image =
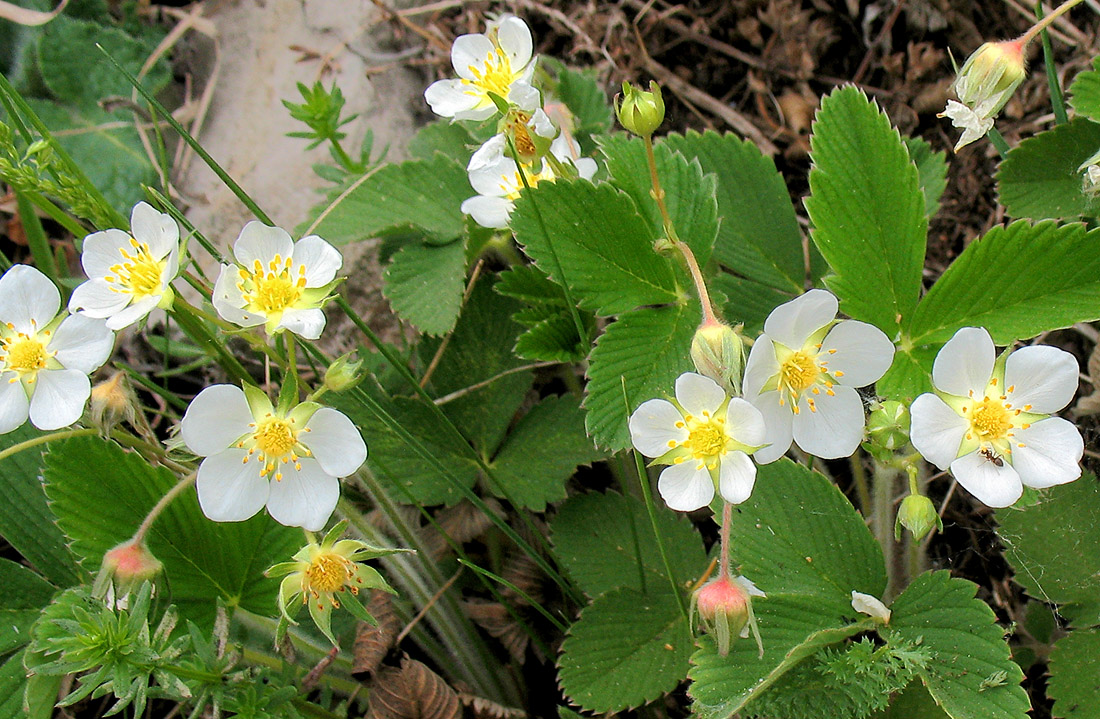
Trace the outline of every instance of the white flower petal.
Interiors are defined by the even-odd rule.
[[[144,202],[140,202],[132,209],[131,222],[131,231],[134,237],[138,242],[147,244],[151,255],[154,259],[159,260],[166,256],[171,250],[178,246],[179,236],[179,229],[174,219],[168,214],[159,212],[151,206]]]
[[[775,308],[765,321],[764,332],[773,340],[791,349],[800,349],[811,335],[834,320],[838,311],[838,300],[833,294],[825,290],[813,289],[794,299]]]
[[[345,477],[357,471],[367,459],[367,448],[359,431],[349,418],[335,409],[324,407],[317,410],[310,418],[306,425],[309,433],[300,437],[326,473],[336,477]]]
[[[854,610],[861,613],[866,614],[885,623],[889,622],[891,615],[891,611],[885,606],[883,602],[874,596],[853,590],[851,593],[851,603]]]
[[[307,309],[288,309],[284,311],[276,329],[285,329],[305,339],[312,340],[318,339],[323,331],[327,320],[322,310],[318,308],[311,308]]]
[[[44,327],[55,318],[60,308],[60,294],[56,287],[42,272],[30,266],[18,264],[11,267],[0,279],[0,323],[11,323],[17,331],[29,334]]]
[[[470,109],[455,112],[454,117],[455,120],[464,120],[481,121],[489,118],[497,113],[496,106],[485,95],[481,100],[480,104]]]
[[[41,430],[56,430],[70,425],[80,419],[91,390],[90,380],[84,372],[73,369],[43,370],[37,373],[33,395],[30,400],[29,415],[32,425]]]
[[[953,127],[965,129],[954,149],[956,152],[963,147],[979,139],[989,132],[994,124],[993,118],[976,112],[966,105],[953,100],[948,100],[946,107],[942,115],[951,119]]]
[[[713,380],[703,375],[692,372],[685,372],[678,377],[675,384],[675,395],[677,400],[688,414],[698,418],[704,415],[713,416],[718,408],[726,398],[725,391]]]
[[[764,383],[777,374],[779,370],[779,363],[776,356],[773,343],[767,335],[761,335],[752,346],[746,363],[743,384],[744,393],[747,398],[758,394],[764,389]]]
[[[1012,465],[1025,485],[1035,488],[1042,488],[1066,483],[1077,479],[1081,474],[1080,462],[1084,449],[1082,436],[1074,424],[1060,417],[1052,417],[1033,423],[1028,429],[1018,429],[1014,432],[1012,452]]]
[[[235,243],[233,249],[233,253],[240,265],[251,271],[257,260],[266,268],[271,260],[277,256],[285,259],[293,255],[294,244],[289,234],[281,228],[269,226],[259,221],[254,220],[246,224]]]
[[[937,396],[931,393],[925,393],[916,398],[911,407],[911,442],[924,458],[942,470],[946,470],[957,457],[964,437],[969,427],[968,422]]]
[[[531,59],[533,50],[533,42],[530,30],[523,20],[514,16],[509,16],[502,19],[497,27],[497,40],[500,47],[509,58],[513,72],[518,71],[525,67]]]
[[[116,331],[123,329],[139,321],[155,308],[161,299],[161,294],[148,296],[138,301],[114,314],[106,322],[106,327],[111,330]]]
[[[85,374],[89,374],[99,368],[109,358],[114,346],[115,334],[106,327],[105,321],[80,315],[71,315],[62,321],[50,341],[48,346],[50,351],[56,351],[55,359],[68,369],[77,370]]]
[[[465,34],[456,38],[452,46],[451,53],[452,65],[459,77],[471,81],[476,80],[478,74],[483,74],[486,60],[495,54],[495,47],[488,37],[482,34]]]
[[[766,426],[762,413],[749,402],[741,398],[732,398],[729,403],[726,414],[726,434],[737,441],[752,447],[762,445],[766,440]]]
[[[303,265],[306,270],[307,287],[321,287],[332,281],[342,266],[342,255],[335,247],[317,235],[309,235],[295,243],[293,253],[295,263]]]
[[[467,171],[471,173],[484,171],[488,168],[496,168],[502,161],[507,160],[512,163],[513,173],[515,165],[513,161],[505,155],[506,139],[503,134],[498,134],[491,137],[474,152],[467,166]]]
[[[213,521],[226,522],[244,521],[256,514],[267,502],[269,494],[268,478],[260,476],[261,465],[255,459],[246,462],[247,450],[230,448],[208,457],[200,464],[195,482],[200,506],[204,514]]]
[[[101,278],[92,278],[76,287],[70,299],[68,307],[71,312],[78,312],[89,317],[104,319],[116,314],[124,309],[129,303],[133,296],[113,290],[111,285]]]
[[[793,414],[790,407],[779,404],[780,394],[774,390],[757,395],[746,395],[747,400],[760,411],[764,419],[765,427],[764,447],[754,452],[753,456],[758,463],[766,464],[776,460],[783,456],[790,447],[793,435]]]
[[[688,439],[688,433],[680,411],[671,403],[662,399],[650,399],[636,408],[628,422],[633,445],[637,450],[647,457],[656,458],[666,453],[677,444]]]
[[[1021,496],[1023,487],[1019,474],[1007,461],[998,466],[976,450],[955,460],[950,464],[950,471],[960,485],[980,501],[991,507],[1007,507],[1016,502]]]
[[[219,384],[206,387],[191,401],[180,424],[180,435],[189,449],[198,456],[209,456],[220,452],[251,431],[249,424],[255,422],[243,391],[234,385]]]
[[[302,458],[300,462],[302,470],[296,470],[292,464],[282,465],[282,480],[270,482],[270,492],[267,502],[268,513],[279,523],[289,526],[299,526],[309,531],[319,531],[323,529],[338,502],[340,490],[339,481],[334,477],[324,472],[319,463],[309,458]]]
[[[220,317],[241,327],[252,327],[266,322],[266,317],[263,313],[243,310],[245,301],[237,284],[239,277],[239,267],[231,264],[223,264],[215,283],[212,294],[212,303]]]
[[[720,465],[719,494],[729,503],[738,504],[747,500],[751,494],[755,481],[757,469],[755,465],[748,455],[740,451],[733,451],[722,457]]]
[[[529,78],[519,78],[511,84],[508,95],[506,99],[512,104],[519,106],[521,109],[530,110],[541,105],[541,96],[537,88],[532,85]]]
[[[1077,360],[1073,355],[1060,349],[1045,345],[1023,347],[1009,355],[1005,369],[1005,382],[1007,401],[1015,408],[1022,408],[1026,405],[1032,405],[1028,411],[1045,414],[1057,412],[1070,403],[1077,391],[1079,367]]]
[[[0,373],[0,434],[5,434],[12,431],[25,423],[29,415],[29,400],[21,382],[18,381],[16,373],[11,372]]]
[[[581,158],[574,160],[574,165],[577,170],[579,178],[589,180],[593,177],[598,169],[598,166],[595,160],[591,158]]]
[[[459,208],[462,212],[471,216],[480,226],[495,229],[503,229],[507,227],[514,205],[512,201],[502,197],[495,197],[479,195],[465,200]]]
[[[850,387],[834,386],[834,396],[823,394],[815,396],[816,411],[811,411],[805,394],[799,401],[800,412],[793,417],[793,437],[796,444],[805,452],[824,459],[833,459],[850,456],[858,447],[864,433],[864,410],[862,400],[857,392]]]
[[[663,499],[670,508],[679,511],[693,511],[709,504],[714,495],[714,484],[708,469],[698,469],[701,465],[690,459],[682,463],[669,466],[661,472],[658,482],[658,489]]]
[[[841,384],[853,387],[861,387],[874,383],[884,375],[892,363],[895,350],[894,345],[883,332],[873,325],[853,320],[845,320],[832,327],[823,341],[818,359],[827,363],[827,368]]]
[[[935,387],[941,391],[958,396],[968,396],[971,391],[977,397],[983,396],[992,374],[995,358],[995,348],[988,332],[983,328],[966,327],[959,330],[941,349],[933,364],[932,380]]]
[[[104,231],[93,233],[85,237],[82,245],[81,264],[87,276],[93,279],[115,274],[111,268],[123,260],[121,249],[130,249],[131,235],[119,229],[109,229]]]
[[[428,87],[423,95],[434,113],[442,117],[451,117],[471,111],[481,105],[483,98],[478,94],[473,95],[466,92],[461,80],[451,79],[443,79],[435,82]]]

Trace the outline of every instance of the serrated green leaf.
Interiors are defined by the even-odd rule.
[[[504,272],[500,273],[498,281],[494,288],[498,293],[533,304],[546,304],[563,308],[567,307],[565,296],[561,286],[550,280],[545,273],[533,265],[516,265]]]
[[[899,400],[908,403],[923,393],[933,391],[930,376],[932,364],[938,350],[938,345],[934,347],[919,347],[908,350],[900,350],[896,351],[892,365],[884,375],[875,384],[876,393],[886,398]]]
[[[689,352],[691,341],[701,316],[693,303],[645,310],[623,314],[598,338],[591,354],[587,377],[585,407],[587,411],[586,428],[598,445],[615,450],[630,447],[627,404],[633,409],[648,399],[672,394],[675,378],[692,368]]]
[[[1079,224],[1059,226],[1050,220],[1034,225],[1018,220],[1007,227],[995,227],[984,236],[971,243],[934,285],[918,306],[910,331],[914,345],[945,342],[962,326],[986,327],[997,344],[1004,345],[1016,340],[1100,317],[1100,230],[1088,232]]]
[[[721,222],[713,253],[719,262],[742,276],[788,293],[800,293],[804,288],[806,271],[802,237],[786,185],[771,159],[763,155],[754,143],[731,134],[720,135],[712,131],[700,134],[690,130],[686,135],[670,134],[665,141],[668,146],[700,162],[704,172],[716,174],[718,213]],[[812,276],[818,276],[823,268],[823,263],[815,248],[810,247]]]
[[[881,550],[860,516],[836,486],[822,475],[784,458],[760,467],[752,496],[745,503],[735,506],[732,515],[731,533],[738,539],[732,544],[732,564],[767,594],[791,594],[803,596],[828,596],[841,603],[849,601],[853,590],[880,597],[887,586]]]
[[[997,173],[998,198],[1012,218],[1047,219],[1076,219],[1082,216],[1095,217],[1100,211],[1100,197],[1087,195],[1082,191],[1085,177],[1080,165],[1100,149],[1100,125],[1087,119],[1078,118],[1067,124],[1060,125],[1025,140],[1008,152]]]
[[[1070,104],[1077,113],[1100,123],[1100,58],[1094,58],[1092,62],[1092,70],[1085,71],[1078,74],[1069,88]]]
[[[1054,699],[1053,716],[1062,719],[1097,719],[1100,715],[1100,706],[1095,699],[1100,693],[1100,630],[1073,630],[1055,643],[1050,659],[1047,689],[1048,696]]]
[[[839,642],[865,629],[867,624],[849,622],[843,618],[855,615],[850,605],[833,598],[828,599],[778,595],[754,601],[753,605],[764,649],[764,657],[759,657],[756,643],[750,639],[738,639],[732,643],[728,656],[720,656],[712,638],[703,635],[697,642],[699,648],[691,658],[689,695],[693,698],[693,715],[705,719],[724,719],[733,715],[755,697],[766,691],[790,669],[825,646]]]
[[[533,324],[530,328],[518,337],[514,350],[516,355],[527,360],[540,361],[551,361],[567,363],[581,361],[589,351],[591,331],[591,315],[585,313],[582,317],[588,327],[588,336],[582,338],[578,337],[576,327],[572,317],[563,309],[552,316]]]
[[[946,155],[945,151],[933,151],[929,143],[920,137],[907,137],[904,141],[909,152],[910,158],[918,171],[918,182],[925,199],[925,214],[930,219],[938,212],[941,197],[946,187],[946,176],[947,170]]]
[[[0,535],[49,581],[61,587],[69,586],[77,582],[81,574],[65,544],[65,539],[50,509],[39,477],[42,464],[42,447],[33,447],[0,460],[0,496],[5,497],[0,503]],[[44,434],[27,424],[0,438],[0,446],[7,448]]]
[[[699,265],[704,267],[710,257],[718,231],[717,181],[714,175],[705,175],[698,160],[689,161],[663,141],[654,146],[654,158],[665,199],[665,203],[677,234],[691,249]],[[653,197],[649,167],[642,138],[617,135],[600,139],[600,148],[614,183],[628,193],[649,222],[655,236],[661,237],[665,235],[662,216]]]
[[[668,581],[650,520],[644,504],[638,499],[613,493],[591,493],[574,496],[561,506],[551,523],[555,555],[571,577],[588,596],[595,597],[622,587],[641,591],[644,576],[645,589],[650,593],[668,590]],[[677,585],[686,588],[706,570],[706,558],[699,535],[685,515],[659,509],[656,515],[665,550]]]
[[[1023,586],[1032,597],[1044,602],[1064,604],[1071,603],[1094,602],[1100,593],[1100,527],[1094,519],[1100,515],[1100,485],[1091,473],[1087,473],[1077,481],[1045,490],[1038,504],[1024,508],[1011,507],[996,510],[999,534],[1006,548],[1005,556],[1015,571],[1015,581]]]
[[[314,232],[335,245],[341,245],[398,230],[416,229],[424,233],[433,244],[444,244],[463,236],[465,218],[459,207],[462,202],[473,195],[464,166],[438,152],[427,160],[414,160],[383,166],[360,179],[351,190],[333,199]]]
[[[593,69],[574,70],[554,61],[549,65],[556,68],[557,83],[553,91],[554,95],[564,103],[575,116],[575,132],[587,134],[604,133],[610,131],[612,120],[611,107],[604,91],[597,81],[597,75]],[[541,64],[546,61],[545,57],[539,60]]]
[[[902,692],[892,699],[890,707],[884,711],[873,715],[872,719],[947,719],[948,715],[939,708],[932,697],[920,682],[914,681]]]
[[[286,560],[301,546],[301,532],[278,524],[264,513],[242,523],[215,523],[203,516],[194,491],[189,491],[174,500],[154,523],[147,537],[150,550],[162,562],[171,587],[171,600],[184,615],[197,621],[212,621],[217,598],[222,598],[227,604],[265,615],[272,614],[278,580],[264,578],[263,571],[276,562]],[[143,458],[99,437],[77,437],[53,444],[47,454],[44,471],[47,493],[62,529],[71,540],[72,550],[90,570],[97,568],[106,551],[128,539],[158,500],[180,480],[170,470],[150,466]]]
[[[541,270],[557,282],[568,284],[581,307],[606,316],[628,311],[642,305],[663,304],[675,301],[679,297],[671,261],[654,253],[652,246],[657,237],[629,195],[607,184],[594,185],[584,180],[542,183],[518,198],[512,217],[512,226],[517,239]]]
[[[24,689],[26,685],[26,671],[23,666],[23,651],[19,651],[6,659],[0,667],[0,719],[24,719],[25,715],[23,709]]]
[[[931,694],[948,715],[956,719],[1024,719],[1030,706],[1028,696],[1019,684],[1024,676],[1018,665],[1012,661],[1003,631],[989,606],[975,598],[976,585],[963,579],[953,578],[945,570],[919,575],[891,605],[892,615],[890,622],[879,631],[889,643],[899,640],[920,645],[932,654],[932,660],[918,672]]]
[[[686,677],[692,645],[691,634],[675,598],[668,591],[643,594],[633,589],[624,588],[599,596],[582,613],[562,645],[562,653],[558,663],[562,690],[572,703],[592,712],[615,712],[642,705],[672,690]]]
[[[794,296],[764,284],[722,272],[713,279],[710,284],[711,291],[718,290],[727,296],[727,300],[723,306],[723,317],[731,323],[744,323],[745,334],[751,335],[762,332],[764,322],[771,311],[780,305],[794,298]]]
[[[54,586],[26,567],[6,559],[0,558],[0,587],[4,588],[0,596],[0,656],[29,642],[30,637],[28,629],[40,615],[42,609],[50,600],[57,590]]]
[[[407,149],[410,158],[427,161],[431,161],[436,153],[441,153],[462,166],[466,165],[477,148],[476,142],[464,125],[446,120],[438,120],[421,127],[410,140]]]
[[[804,201],[814,228],[812,238],[836,275],[825,282],[841,301],[841,309],[851,317],[874,324],[891,336],[910,323],[921,290],[923,264],[927,235],[925,200],[918,183],[918,173],[899,134],[879,107],[855,87],[842,87],[824,98],[814,123],[811,144],[812,167],[809,178],[811,196]]]
[[[460,311],[465,282],[466,262],[463,242],[456,241],[442,246],[414,243],[406,246],[396,253],[384,274],[383,292],[395,313],[426,334],[438,335],[447,333],[454,327]]]

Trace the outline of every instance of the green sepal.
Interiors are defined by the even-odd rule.
[[[242,388],[251,412],[254,418],[262,417],[273,412],[274,408],[266,393],[258,387],[249,383],[243,383]]]
[[[366,609],[357,595],[350,595],[345,597],[345,601],[341,605],[353,616],[360,621],[365,622],[373,626],[377,626],[377,621]]]
[[[298,403],[299,395],[299,389],[297,372],[288,368],[283,377],[283,381],[279,393],[276,413],[280,416],[286,416],[289,410]],[[286,342],[294,342],[294,338],[286,338]]]
[[[335,647],[340,647],[334,636],[331,629],[331,617],[333,610],[331,603],[326,603],[319,600],[311,599],[308,603],[310,614],[316,626]]]

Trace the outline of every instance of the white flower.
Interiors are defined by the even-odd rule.
[[[458,120],[484,120],[495,114],[498,109],[489,97],[490,91],[513,104],[526,108],[536,107],[539,103],[539,93],[531,84],[536,63],[532,61],[533,42],[529,28],[523,20],[513,16],[506,16],[496,22],[490,23],[485,34],[469,34],[458,37],[453,44],[451,54],[452,64],[459,78],[442,80],[433,83],[425,92],[425,98],[436,114]]]
[[[48,278],[35,268],[25,265],[15,265],[0,278],[0,421],[0,433],[7,433],[22,425],[29,418],[34,426],[42,430],[53,430],[70,425],[80,418],[91,390],[89,375],[105,362],[113,349],[114,335],[101,320],[79,315],[58,315],[61,299],[58,290]]]
[[[766,463],[779,459],[789,448],[793,440],[805,452],[826,459],[850,456],[863,438],[864,412],[862,400],[855,389],[877,381],[891,365],[895,348],[885,334],[872,325],[852,320],[836,322],[838,302],[835,296],[825,290],[812,290],[776,308],[765,321],[764,332],[755,342],[748,358],[743,386],[746,399],[762,412],[767,427],[766,446],[755,454],[758,463]]]
[[[932,381],[937,393],[918,396],[911,408],[911,440],[917,451],[942,470],[949,469],[960,484],[983,503],[996,508],[1012,505],[1021,495],[1023,486],[1042,488],[1073,481],[1081,475],[1079,462],[1083,454],[1083,438],[1071,422],[1049,415],[1062,409],[1071,401],[1078,387],[1078,363],[1071,354],[1051,346],[1029,346],[996,360],[993,340],[984,328],[962,328],[942,347],[933,365]]]
[[[947,105],[942,115],[951,119],[953,127],[964,130],[954,148],[956,152],[963,147],[985,136],[994,125],[994,119],[990,116],[984,116],[967,106],[954,100],[948,100]]]
[[[200,506],[207,517],[215,521],[244,521],[266,506],[276,522],[313,531],[321,531],[336,506],[340,492],[338,479],[357,471],[367,457],[367,447],[353,423],[339,411],[308,402],[283,410],[276,409],[262,391],[250,386],[243,391],[234,385],[208,386],[193,399],[181,423],[181,437],[191,451],[205,458],[199,467],[196,484]]]
[[[1010,41],[985,43],[967,58],[952,86],[959,100],[949,100],[945,110],[940,116],[946,116],[952,119],[953,126],[965,130],[955,147],[955,151],[987,134],[993,126],[994,119],[1015,91],[1026,75],[1025,44],[1022,38]]]
[[[759,411],[741,398],[729,398],[716,382],[699,374],[689,372],[681,375],[675,383],[675,402],[658,399],[649,400],[640,405],[629,418],[629,426],[634,447],[644,455],[655,459],[653,464],[667,464],[658,481],[659,492],[670,508],[681,511],[691,511],[710,504],[717,486],[722,498],[731,503],[743,503],[750,495],[755,482],[756,468],[749,456],[764,442],[764,420]]]
[[[89,317],[105,319],[108,329],[120,330],[142,319],[155,307],[168,308],[174,297],[170,284],[178,272],[179,232],[177,224],[169,215],[159,212],[142,201],[133,208],[130,234],[116,228],[94,233],[84,239],[81,261],[89,280],[76,288],[69,302],[69,310]]]
[[[892,612],[885,606],[883,602],[874,596],[853,590],[851,593],[851,603],[854,610],[874,618],[877,622],[887,624],[889,622]]]
[[[462,212],[471,215],[476,222],[483,227],[499,229],[506,228],[515,202],[524,188],[517,163],[504,153],[506,140],[503,135],[497,135],[489,139],[473,156],[467,167],[470,183],[478,195],[464,201],[460,208]],[[551,143],[550,152],[563,163],[572,163],[581,179],[591,179],[598,168],[594,159],[574,157],[569,137],[563,133]],[[549,163],[544,160],[540,171],[534,173],[528,165],[523,165],[528,185],[533,188],[541,182],[552,182],[557,178]]]
[[[239,265],[226,264],[222,266],[213,291],[213,305],[223,319],[243,327],[251,327],[263,324],[269,336],[281,330],[288,330],[306,339],[318,339],[325,326],[325,316],[320,308],[329,297],[335,277],[342,264],[342,255],[334,247],[316,235],[307,236],[295,243],[284,229],[252,221],[243,228],[233,248],[233,253]]]

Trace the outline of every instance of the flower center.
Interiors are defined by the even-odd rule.
[[[238,448],[248,447],[248,452],[243,461],[247,464],[255,455],[262,466],[259,476],[263,477],[273,473],[275,481],[281,481],[283,474],[278,465],[292,463],[296,470],[301,470],[300,456],[311,456],[311,451],[299,442],[298,435],[302,432],[309,432],[310,428],[296,429],[294,420],[269,414],[254,424],[255,430],[241,439],[237,444]]]
[[[139,243],[131,237],[130,244],[132,251],[124,247],[119,248],[119,252],[123,258],[123,262],[113,265],[108,269],[115,275],[107,275],[104,279],[113,285],[112,289],[117,292],[128,293],[138,300],[160,292],[162,275],[166,262],[157,260],[152,257],[147,243]]]
[[[20,373],[35,372],[46,368],[46,362],[50,356],[47,352],[44,344],[35,338],[20,334],[11,342],[4,345],[7,352],[5,359],[9,368]]]
[[[483,71],[473,65],[469,65],[468,69],[474,79],[472,80],[463,79],[462,83],[476,87],[486,94],[491,92],[503,98],[507,98],[513,81],[516,77],[512,70],[509,57],[500,47],[496,47],[486,55]]]
[[[264,454],[274,458],[279,458],[286,454],[296,443],[295,433],[288,422],[281,418],[272,416],[260,422],[254,435],[256,441],[256,445]]]
[[[299,264],[298,277],[294,277],[292,272],[293,260],[276,255],[268,264],[266,270],[259,260],[255,260],[251,273],[242,268],[240,272],[241,282],[238,286],[246,303],[267,315],[277,314],[296,304],[301,298],[306,285],[305,266]]]
[[[970,415],[970,427],[982,441],[992,441],[1004,438],[1013,426],[1009,411],[999,399],[986,397],[974,407]]]
[[[689,437],[685,446],[689,448],[696,459],[713,458],[724,454],[728,443],[728,439],[722,419],[710,417],[701,422],[697,421],[690,423]]]
[[[802,350],[792,353],[783,363],[780,370],[782,382],[792,391],[798,393],[811,386],[816,381],[820,374],[820,369],[812,357]]]
[[[352,575],[349,561],[334,553],[323,553],[314,558],[305,572],[306,580],[309,590],[314,593],[322,592],[331,593],[340,590]]]

